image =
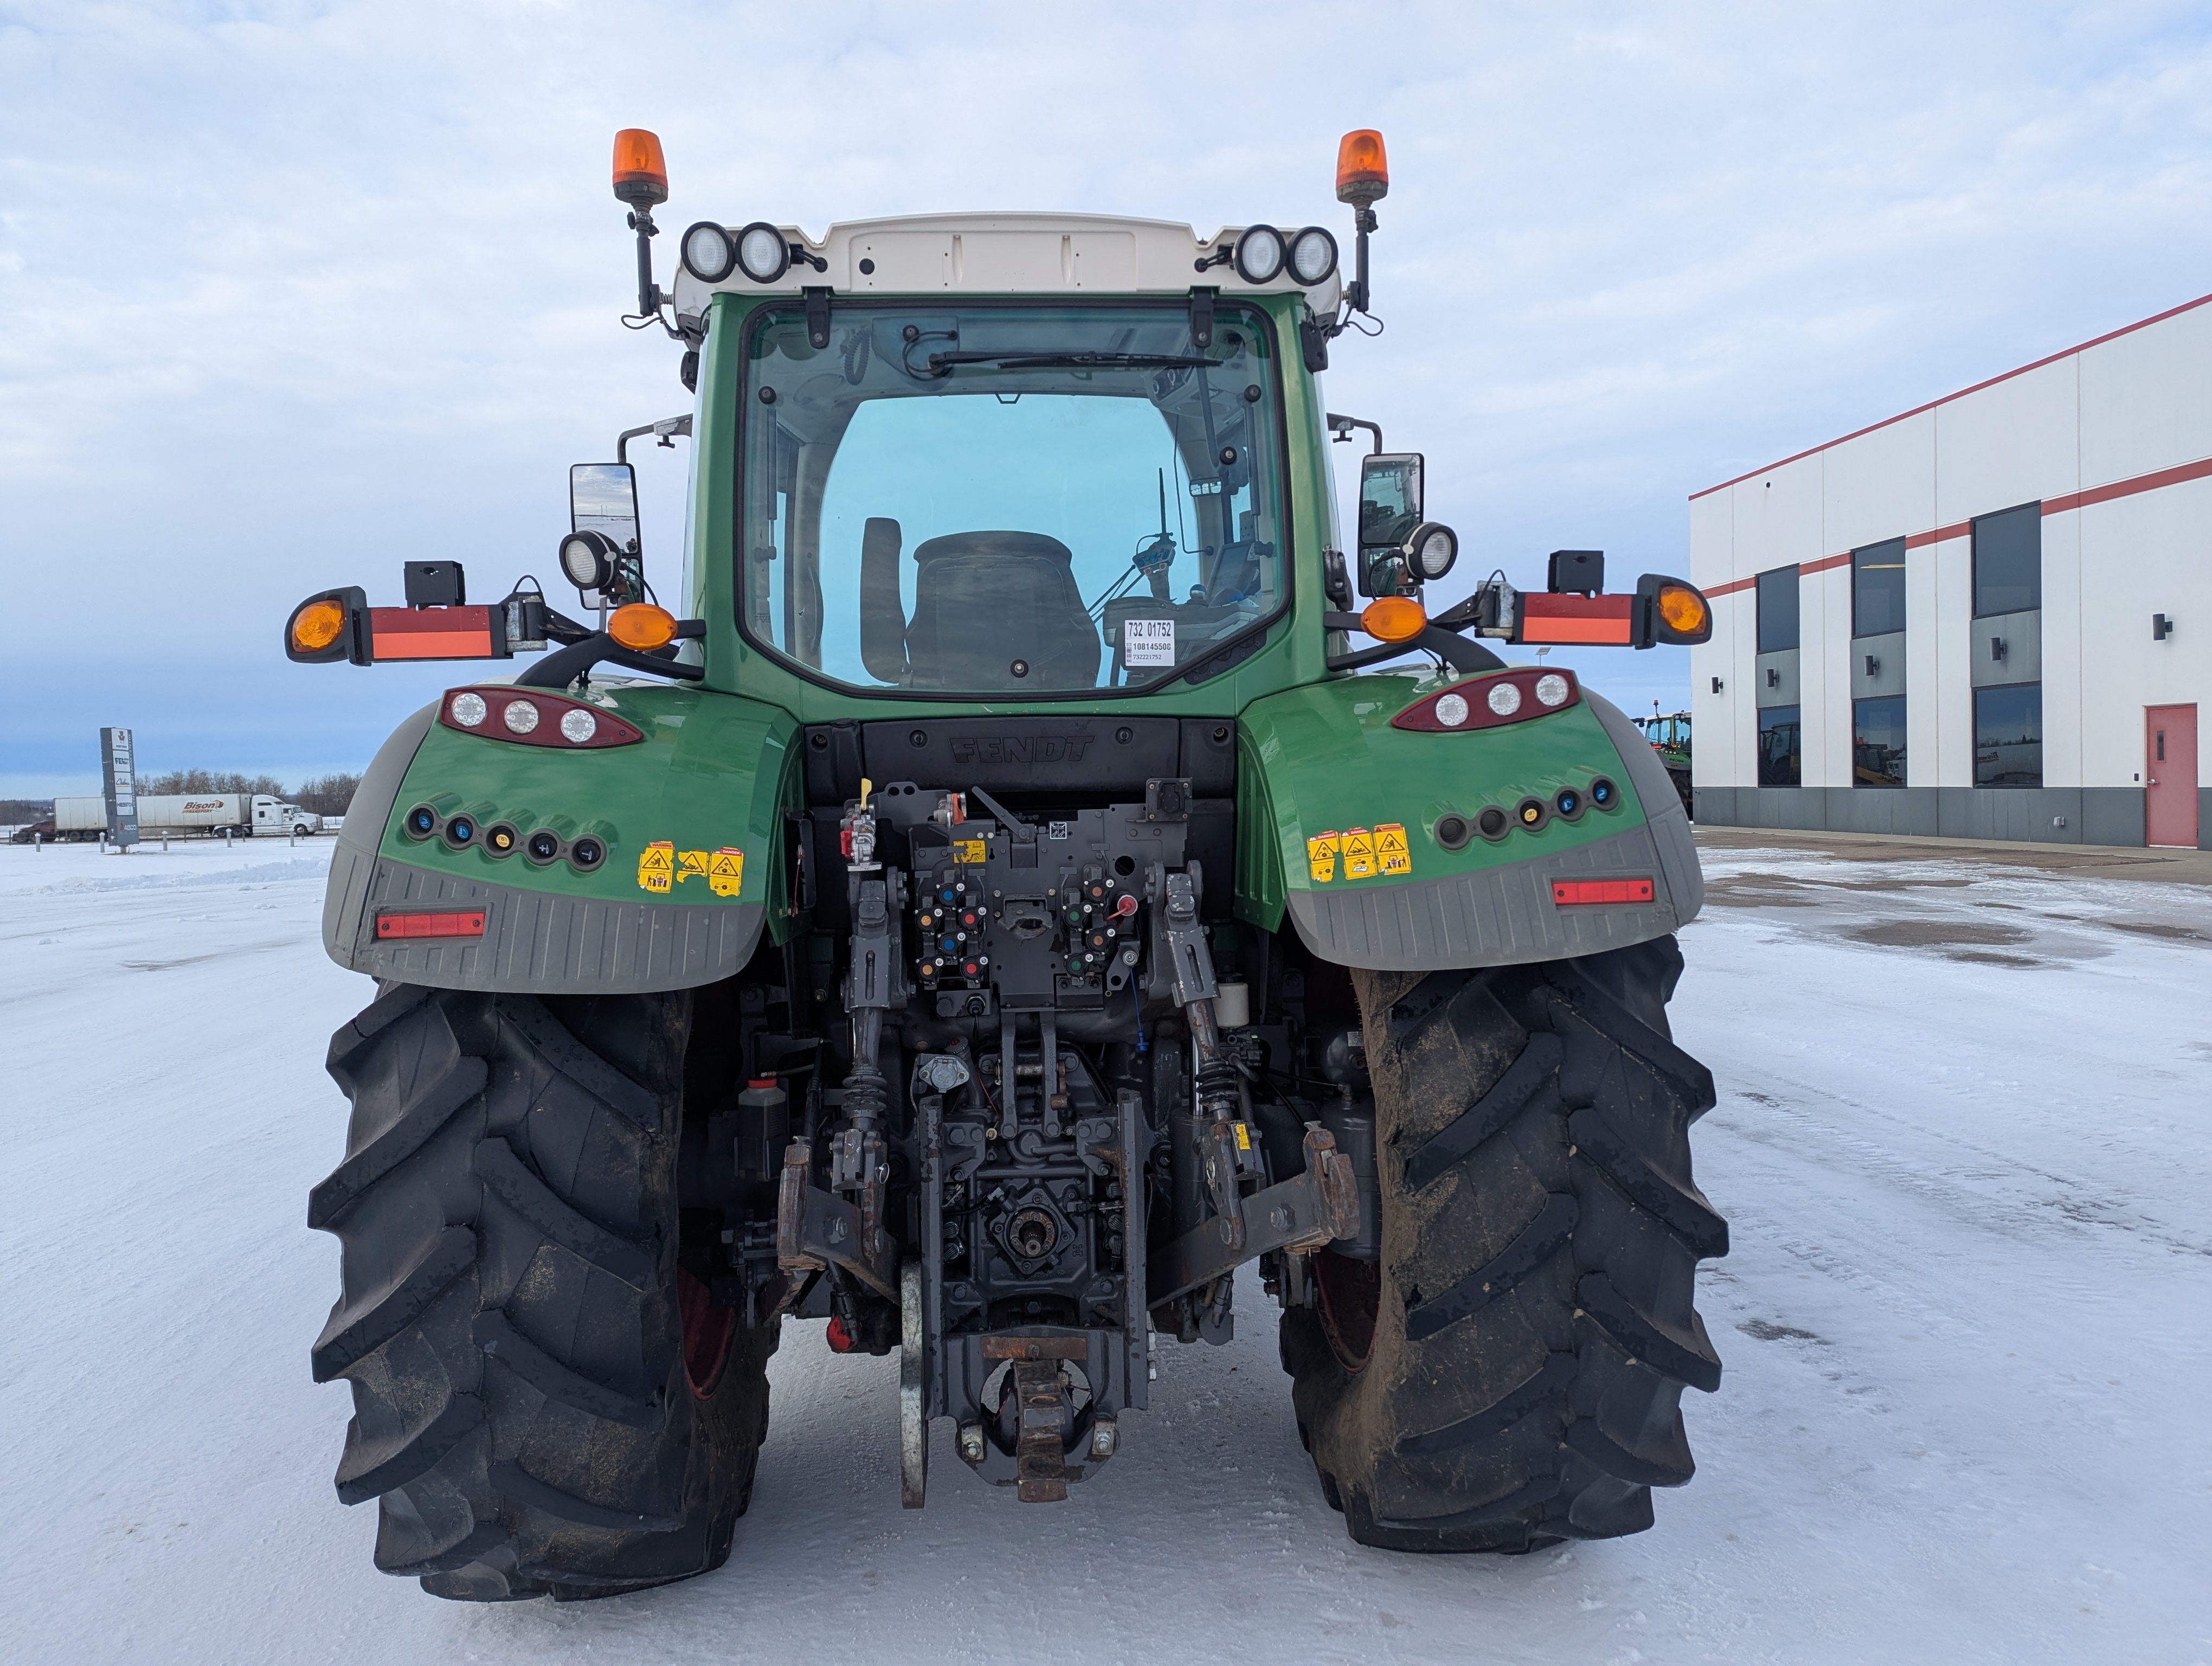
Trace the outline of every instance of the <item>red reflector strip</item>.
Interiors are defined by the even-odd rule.
[[[483,937],[485,929],[486,914],[483,909],[441,912],[389,912],[379,914],[374,926],[377,939]]]
[[[421,609],[375,607],[369,610],[372,659],[381,660],[491,658],[494,654],[490,607],[483,605],[459,605],[441,608]]]
[[[1553,880],[1552,886],[1553,903],[1559,906],[1650,903],[1654,900],[1654,881],[1650,878],[1577,880]]]
[[[1627,594],[1587,597],[1573,593],[1528,593],[1522,594],[1520,641],[1531,643],[1626,645],[1632,641],[1632,623],[1634,597]]]

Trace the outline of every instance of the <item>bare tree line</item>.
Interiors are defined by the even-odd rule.
[[[137,790],[140,794],[151,796],[206,793],[263,794],[293,802],[317,814],[343,815],[361,781],[358,774],[340,773],[310,778],[292,792],[276,777],[264,774],[250,777],[243,773],[188,769],[137,777]]]
[[[294,803],[320,816],[343,816],[362,779],[357,773],[335,773],[307,779],[296,790],[288,789],[276,776],[193,769],[155,775],[139,775],[135,784],[137,793],[150,796],[212,793],[264,794]],[[53,815],[53,800],[0,799],[0,825],[16,825],[43,820]]]

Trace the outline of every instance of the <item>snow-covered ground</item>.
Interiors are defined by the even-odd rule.
[[[344,1104],[319,1068],[327,1034],[362,1002],[368,985],[325,961],[316,937],[328,843],[0,852],[0,1656],[27,1662],[1115,1660],[2207,1662],[2212,1639],[2212,889],[2097,879],[1956,860],[1869,863],[1783,850],[1710,852],[1712,906],[1687,933],[1677,1035],[1715,1069],[1722,1099],[1699,1128],[1698,1177],[1733,1223],[1734,1254],[1706,1271],[1702,1305],[1728,1365],[1721,1391],[1687,1408],[1701,1471],[1641,1537],[1506,1559],[1401,1557],[1352,1546],[1298,1449],[1261,1292],[1248,1285],[1236,1344],[1167,1352],[1152,1411],[1125,1423],[1124,1453],[1062,1506],[1027,1508],[971,1481],[939,1438],[929,1509],[897,1507],[894,1362],[830,1355],[815,1324],[787,1329],[758,1492],[726,1570],[678,1587],[588,1605],[453,1606],[371,1571],[372,1511],[342,1509],[329,1486],[347,1412],[345,1389],[309,1383],[306,1354],[336,1286],[335,1242],[304,1228],[305,1194],[339,1153]]]

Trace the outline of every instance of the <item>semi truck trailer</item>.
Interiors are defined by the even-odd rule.
[[[320,817],[268,794],[201,793],[139,796],[136,801],[141,836],[184,833],[290,836],[295,825],[309,834],[321,830]],[[102,836],[108,825],[105,800],[97,794],[56,798],[55,836],[60,840],[89,841]]]

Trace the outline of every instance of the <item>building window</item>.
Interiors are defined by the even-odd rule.
[[[1880,635],[1905,629],[1905,540],[1900,538],[1853,550],[1852,634],[1855,637]]]
[[[1905,783],[1905,701],[1903,696],[1856,700],[1854,704],[1853,785],[1860,787],[1903,787]]]
[[[1763,573],[1757,576],[1757,653],[1763,654],[1799,648],[1799,569],[1795,565]]]
[[[2040,607],[2041,510],[2039,503],[2029,503],[1972,520],[1973,616],[1977,618],[2037,610]]]
[[[1984,688],[1975,690],[1974,785],[1979,787],[2038,787],[2043,784],[2041,749],[2042,687],[2039,683]]]
[[[1764,708],[1759,710],[1758,781],[1760,787],[1799,787],[1802,783],[1800,707],[1795,705]]]

